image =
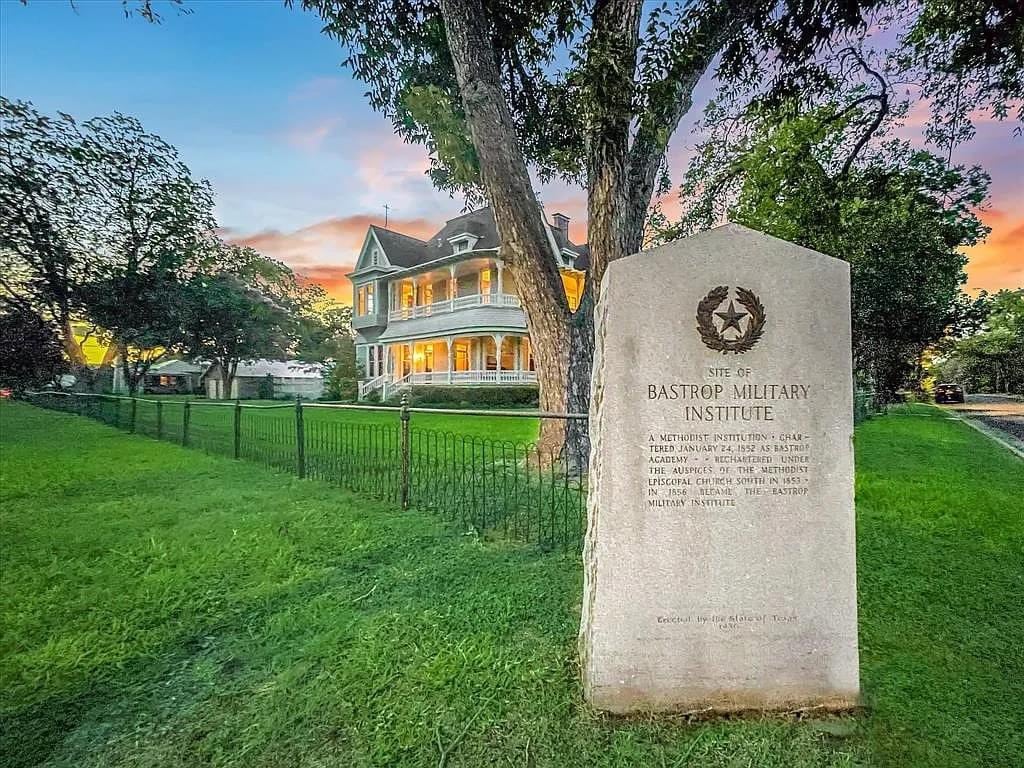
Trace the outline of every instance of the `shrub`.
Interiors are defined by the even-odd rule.
[[[433,406],[459,408],[483,408],[538,407],[538,388],[534,386],[512,385],[514,386],[456,387],[432,386],[418,386],[410,388],[410,404],[421,406]],[[389,403],[396,404],[400,402],[400,395],[388,399]]]

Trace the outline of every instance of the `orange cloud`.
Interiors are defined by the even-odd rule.
[[[344,275],[352,270],[370,224],[383,225],[382,217],[363,214],[356,215],[330,218],[291,232],[267,230],[248,235],[225,232],[225,237],[235,244],[251,247],[267,256],[283,262],[295,270],[297,275],[322,285],[334,298],[347,303],[351,303],[351,285]],[[424,218],[389,221],[389,228],[422,239],[430,236],[440,227]]]
[[[972,291],[985,290],[992,292],[1004,288],[1015,288],[1024,287],[1024,214],[1017,211],[1008,211],[1001,209],[994,209],[981,213],[981,220],[993,229],[987,240],[982,244],[966,249],[969,260],[966,270],[968,275],[967,288]]]
[[[352,284],[346,275],[354,269],[354,264],[346,264],[341,266],[323,265],[305,269],[297,275],[299,279],[307,283],[318,284],[333,298],[342,303],[352,305]]]

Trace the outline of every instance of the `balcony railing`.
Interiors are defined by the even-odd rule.
[[[412,319],[454,312],[459,310],[484,306],[511,307],[520,307],[520,301],[518,296],[506,294],[473,294],[434,302],[430,304],[394,309],[389,312],[389,321]]]

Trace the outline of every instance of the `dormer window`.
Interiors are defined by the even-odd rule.
[[[456,254],[472,250],[479,238],[477,236],[467,232],[464,232],[447,239],[452,246],[454,254]]]

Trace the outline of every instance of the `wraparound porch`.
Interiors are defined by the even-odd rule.
[[[537,380],[529,337],[525,334],[492,334],[452,335],[437,338],[368,345],[365,354],[367,378],[359,383],[359,397],[363,398],[371,392],[380,391],[382,398],[389,397],[399,390],[415,385],[465,386],[535,384]]]

